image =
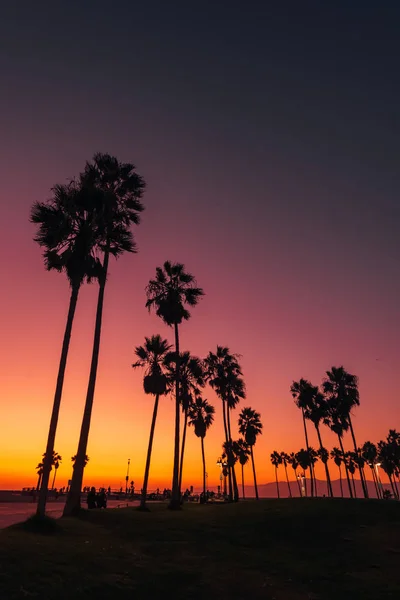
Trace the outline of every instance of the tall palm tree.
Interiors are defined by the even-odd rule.
[[[99,153],[94,155],[93,162],[87,163],[84,172],[80,175],[81,185],[87,188],[91,189],[96,201],[96,225],[99,238],[98,247],[103,257],[101,270],[97,278],[99,286],[91,364],[85,404],[78,446],[76,463],[73,470],[72,481],[64,509],[64,515],[71,515],[79,510],[85,459],[87,449],[97,374],[100,345],[105,288],[107,279],[110,255],[117,258],[125,252],[135,253],[136,249],[131,226],[140,224],[140,214],[144,208],[141,202],[145,186],[144,180],[136,173],[134,165],[130,163],[121,163],[114,156]]]
[[[323,444],[320,429],[320,423],[326,418],[329,411],[329,407],[327,401],[319,390],[318,386],[313,386],[310,382],[303,380],[303,390],[301,391],[303,408],[303,412],[305,419],[309,420],[313,423],[317,433],[320,449],[323,449]],[[328,465],[328,460],[324,464],[328,490],[328,494],[333,498],[333,493],[330,476]],[[314,480],[316,484],[314,469],[314,465],[311,466],[314,474]]]
[[[253,448],[256,442],[258,435],[262,434],[261,414],[249,407],[242,408],[238,421],[239,428],[239,432],[243,437],[247,445],[249,446],[252,465],[254,482],[256,497],[257,501],[259,499],[254,458]]]
[[[281,460],[285,470],[285,474],[288,487],[289,497],[292,498],[292,493],[290,484],[287,471],[287,465],[290,464],[290,456],[285,452],[281,452]]]
[[[357,498],[357,494],[356,489],[354,478],[354,474],[356,470],[357,460],[357,455],[353,452],[347,451],[344,456],[344,460],[351,477],[353,487],[354,497]]]
[[[318,458],[319,458],[324,465],[328,462],[329,458],[329,452],[325,447],[321,446],[317,451]],[[332,495],[330,496],[333,497],[333,493],[332,486],[330,487],[331,491],[330,491],[328,486],[328,495]]]
[[[361,456],[370,467],[375,487],[377,498],[380,499],[381,497],[381,492],[379,484],[376,473],[376,465],[378,461],[378,451],[376,445],[369,441],[366,441],[362,447],[361,452]]]
[[[53,465],[55,470],[54,471],[53,481],[52,484],[51,489],[54,489],[57,472],[60,465],[62,461],[62,456],[56,452],[54,452],[53,455]]]
[[[234,409],[239,402],[246,397],[244,384],[241,367],[238,361],[239,355],[231,353],[228,347],[217,346],[216,353],[210,352],[204,361],[207,380],[222,402],[223,419],[226,445],[232,444],[232,437],[230,419],[231,410]],[[229,496],[230,500],[238,500],[239,496],[234,465],[234,461],[231,460],[228,465],[229,471]]]
[[[169,326],[174,328],[176,360],[175,391],[175,427],[174,460],[172,484],[172,493],[170,505],[170,509],[180,509],[180,501],[179,472],[180,428],[180,355],[179,324],[191,317],[190,313],[186,306],[193,307],[197,305],[200,299],[204,294],[203,290],[197,286],[194,276],[187,272],[183,264],[166,261],[162,267],[156,267],[156,278],[150,281],[146,289],[147,298],[146,307],[150,310],[155,309],[157,315]]]
[[[165,364],[166,358],[171,347],[166,339],[162,339],[158,333],[150,338],[145,337],[145,342],[143,346],[137,346],[135,349],[135,354],[138,359],[132,366],[134,368],[145,368],[143,383],[144,393],[154,396],[154,405],[147,453],[141,499],[140,508],[143,511],[146,507],[147,492],[154,433],[160,396],[167,394],[169,390],[168,379],[165,373]]]
[[[309,451],[311,471],[314,481],[314,489],[315,497],[318,497],[317,482],[315,474],[315,465],[318,460],[318,455],[317,451],[313,448],[309,446]]]
[[[390,429],[387,438],[387,442],[389,445],[391,450],[394,472],[393,477],[394,485],[396,489],[397,496],[399,497],[399,492],[397,486],[396,477],[400,481],[400,433],[394,429]]]
[[[36,467],[37,474],[38,476],[38,480],[37,484],[36,491],[39,491],[42,477],[43,473],[43,463],[41,460]]]
[[[398,491],[396,487],[395,482],[394,476],[396,471],[396,461],[395,454],[392,447],[390,442],[386,441],[378,441],[379,460],[382,468],[385,472],[389,479],[393,494],[393,497],[399,499]]]
[[[201,392],[200,388],[203,388],[205,384],[204,377],[204,373],[202,361],[197,357],[191,355],[189,351],[180,352],[179,360],[180,370],[180,386],[179,397],[184,419],[180,456],[179,473],[179,490],[182,486],[183,466],[189,410],[196,396],[200,396]],[[176,370],[176,352],[169,352],[165,359],[167,370],[166,372],[171,388],[175,382]]]
[[[348,421],[341,411],[336,402],[333,401],[329,403],[329,411],[327,415],[324,419],[324,422],[338,437],[339,444],[342,455],[342,461],[344,465],[349,492],[350,497],[353,498],[353,493],[351,485],[347,463],[348,462],[344,460],[345,454],[343,443],[343,436],[349,427]]]
[[[207,400],[200,397],[197,397],[189,409],[189,418],[188,425],[194,427],[195,435],[200,438],[201,442],[202,461],[203,471],[203,489],[204,499],[206,499],[206,466],[204,448],[204,439],[209,428],[213,424],[215,410],[214,407],[209,404]]]
[[[242,486],[242,496],[244,500],[245,498],[244,475],[244,466],[248,463],[250,456],[250,449],[244,439],[240,438],[233,442],[233,452],[235,456],[239,462],[241,466]]]
[[[338,367],[332,367],[331,370],[326,372],[326,377],[322,384],[324,392],[329,404],[334,404],[336,412],[340,413],[343,419],[346,419],[349,425],[354,447],[355,454],[359,456],[351,415],[352,410],[360,404],[358,385],[358,378],[345,370],[343,366]],[[358,464],[364,497],[368,499],[368,491],[363,470],[358,460]]]
[[[298,486],[300,498],[302,495],[300,481],[299,482],[299,477],[297,474],[297,470],[299,465],[296,454],[293,452],[291,452],[288,459],[288,463],[292,466]]]
[[[341,497],[343,498],[343,492],[342,477],[341,466],[343,462],[344,458],[344,454],[343,451],[336,447],[335,446],[331,452],[331,456],[338,468],[339,472],[339,477],[341,493]]]
[[[33,205],[30,218],[31,222],[38,226],[34,240],[44,249],[44,260],[46,269],[62,272],[67,276],[71,290],[68,313],[62,346],[52,410],[43,465],[37,512],[38,516],[44,516],[46,504],[48,487],[62,395],[66,367],[72,329],[79,292],[82,285],[85,281],[89,282],[99,274],[99,263],[95,255],[96,240],[95,213],[89,199],[90,195],[86,189],[74,181],[67,185],[55,185],[52,197],[49,202],[38,202]]]
[[[279,487],[278,476],[278,468],[281,463],[282,465],[282,459],[281,454],[276,451],[274,451],[270,456],[271,462],[275,468],[275,474],[276,484],[277,494],[278,500],[280,497]]]
[[[305,437],[306,449],[308,452],[309,448],[308,434],[307,430],[305,409],[312,403],[312,397],[314,393],[314,389],[308,380],[302,378],[297,382],[294,380],[290,388],[291,393],[297,407],[301,409],[302,413],[303,424]],[[314,482],[313,478],[312,465],[310,465],[311,483],[311,496],[314,496]]]
[[[309,470],[310,472],[310,480],[314,476],[312,475],[310,459],[310,454],[309,449],[302,449],[296,453],[296,459],[299,465],[302,469],[304,474],[304,482],[305,496],[307,496],[307,486],[306,471]]]

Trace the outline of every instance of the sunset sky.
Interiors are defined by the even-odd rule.
[[[298,451],[304,444],[301,416],[288,391],[292,380],[305,377],[318,384],[329,367],[342,364],[360,378],[361,407],[355,412],[354,424],[359,441],[383,439],[390,427],[400,429],[398,378],[400,355],[400,274],[399,133],[400,81],[398,75],[400,5],[391,1],[313,2],[171,1],[43,2],[17,2],[2,6],[0,21],[0,60],[2,87],[0,98],[1,282],[0,396],[1,400],[0,489],[36,484],[35,468],[45,447],[69,297],[65,276],[46,272],[28,215],[33,201],[49,199],[51,186],[75,176],[97,150],[134,163],[147,182],[142,223],[134,232],[140,252],[112,263],[105,298],[104,321],[85,484],[123,486],[128,457],[131,461],[131,478],[141,487],[153,402],[142,391],[142,373],[133,371],[134,347],[156,332],[173,341],[172,331],[145,309],[145,286],[163,260],[182,261],[207,294],[181,329],[181,346],[202,358],[219,343],[240,354],[248,393],[244,404],[260,411],[265,429],[255,449],[259,484],[274,478],[269,456],[273,450]],[[71,473],[70,457],[76,452],[89,372],[97,291],[94,285],[82,289],[75,318],[55,449],[64,457],[57,483],[64,486]],[[149,488],[171,486],[173,450],[173,399],[161,399]],[[205,441],[209,487],[217,486],[223,429],[220,406],[209,388],[205,396],[216,405],[216,420]],[[200,441],[189,430],[183,486],[196,485],[201,481]],[[337,441],[323,429],[324,444],[330,449]],[[312,445],[318,443],[310,427]]]

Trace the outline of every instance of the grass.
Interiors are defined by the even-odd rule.
[[[155,505],[149,514],[129,508],[116,510],[84,512],[79,519],[62,519],[44,535],[37,527],[15,526],[0,532],[0,597],[9,600],[24,598],[55,600],[72,599],[186,599],[215,598],[297,600],[375,600],[400,598],[400,503],[356,500],[295,499],[251,501],[232,505],[187,506],[180,512],[169,512],[164,505]]]

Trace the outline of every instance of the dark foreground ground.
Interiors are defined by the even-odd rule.
[[[59,519],[56,532],[45,534],[32,533],[19,524],[0,532],[0,597],[9,600],[24,598],[49,599],[167,599],[191,599],[257,598],[283,600],[355,600],[400,599],[400,503],[356,500],[294,499],[250,501],[233,505],[187,506],[179,513],[168,511],[164,505],[153,506],[150,513],[141,513],[132,508],[85,513],[80,519]]]

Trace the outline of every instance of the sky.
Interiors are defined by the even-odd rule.
[[[304,444],[301,416],[289,392],[291,382],[303,376],[318,384],[329,367],[342,364],[359,377],[361,405],[353,416],[358,441],[383,439],[389,428],[400,428],[400,409],[397,380],[400,357],[400,221],[398,156],[400,88],[398,73],[400,5],[396,2],[306,2],[172,1],[44,1],[35,3],[24,1],[2,5],[0,24],[0,140],[1,250],[0,439],[0,488],[31,486],[36,482],[35,468],[45,447],[69,297],[65,276],[46,272],[28,215],[33,202],[49,199],[52,186],[76,176],[96,151],[108,152],[134,164],[147,183],[142,224],[133,231],[140,251],[112,263],[106,291],[99,367],[89,444],[85,484],[123,486],[127,462],[131,458],[130,477],[141,487],[153,404],[142,392],[142,374],[133,370],[134,348],[155,332],[173,341],[172,331],[145,308],[145,286],[163,260],[182,261],[207,294],[181,329],[181,347],[202,358],[219,343],[240,354],[248,396],[242,404],[259,410],[265,428],[254,450],[259,484],[274,478],[269,456],[273,450],[298,451]],[[76,452],[89,371],[97,291],[93,285],[82,288],[74,324],[55,449],[63,456],[56,485],[65,485],[71,474],[70,457]],[[149,488],[171,486],[173,450],[173,399],[164,398],[159,408]],[[205,441],[209,488],[219,484],[218,458],[223,438],[221,407],[209,388],[204,394],[216,407],[216,420]],[[183,487],[201,482],[201,443],[189,430]],[[337,444],[325,427],[321,433],[327,448]],[[317,445],[315,433],[309,429],[313,446]],[[246,467],[247,484],[252,472]]]

